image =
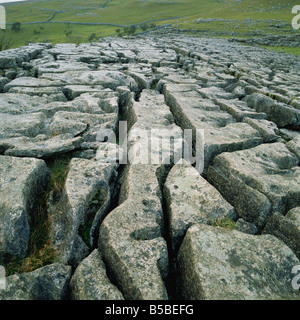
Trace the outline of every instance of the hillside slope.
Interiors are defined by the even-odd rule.
[[[72,0],[67,2],[62,0],[44,1],[31,0],[23,3],[17,3],[5,4],[7,15],[7,25],[6,36],[12,40],[13,48],[31,42],[50,42],[55,43],[72,42],[76,43],[93,41],[105,36],[122,34],[124,26],[137,25],[130,31],[135,32],[141,32],[152,27],[165,25],[176,29],[193,30],[201,34],[217,36],[236,36],[240,37],[259,36],[267,34],[283,35],[296,34],[291,25],[291,21],[294,16],[291,12],[293,6],[297,4],[297,0],[282,0],[278,1],[266,0],[258,0],[254,1],[246,0],[154,0],[88,0],[84,1]],[[21,29],[17,32],[11,32],[11,25],[15,22],[21,22]]]

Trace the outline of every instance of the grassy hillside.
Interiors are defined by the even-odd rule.
[[[82,1],[74,0],[47,0],[41,1],[34,0],[20,3],[5,4],[7,15],[7,28],[5,32],[6,37],[12,40],[14,48],[31,42],[50,42],[54,43],[65,42],[83,42],[92,41],[105,36],[116,35],[122,32],[124,26],[139,24],[154,24],[158,26],[170,24],[175,28],[195,31],[199,34],[204,33],[219,36],[235,36],[246,37],[255,35],[274,34],[289,34],[295,32],[291,26],[291,20],[293,16],[291,12],[292,7],[297,4],[296,0],[212,0],[107,0],[86,0]],[[13,22],[21,22],[21,29],[17,32],[10,30]],[[134,32],[142,32],[142,26],[136,26]]]

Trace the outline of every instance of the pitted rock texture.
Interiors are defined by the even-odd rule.
[[[181,247],[178,258],[178,262],[182,279],[182,288],[183,298],[195,300],[200,299],[225,300],[242,300],[246,298],[251,300],[280,299],[297,298],[297,294],[290,285],[290,274],[289,270],[296,264],[298,260],[291,250],[280,241],[274,237],[269,235],[254,236],[245,234],[234,230],[226,230],[223,228],[196,224],[189,229]],[[231,241],[235,243],[234,247],[230,244]],[[276,283],[272,280],[276,278]]]
[[[0,54],[0,218],[0,263],[6,265],[10,260],[26,258],[30,251],[30,237],[34,232],[35,210],[43,196],[48,228],[48,236],[55,253],[56,260],[27,273],[10,275],[6,280],[6,289],[0,289],[0,299],[73,299],[77,300],[144,299],[299,299],[299,292],[291,287],[292,268],[299,264],[299,218],[300,196],[299,145],[300,129],[300,58],[223,40],[175,35],[151,35],[132,38],[106,38],[97,43],[79,44],[31,44],[22,48],[8,50]],[[63,161],[65,176],[60,187],[55,189],[57,181],[53,181],[55,161]],[[225,229],[228,219],[236,230]]]

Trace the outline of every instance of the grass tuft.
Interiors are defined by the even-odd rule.
[[[215,226],[217,226],[229,229],[235,229],[236,224],[235,223],[232,219],[228,218],[224,218],[226,217],[220,219],[216,219],[214,220],[212,225]]]
[[[6,263],[4,266],[6,270],[6,275],[9,276],[15,273],[21,273],[34,271],[36,269],[50,264],[59,261],[57,252],[50,238],[49,232],[50,228],[50,222],[47,210],[49,196],[53,192],[54,197],[60,196],[62,192],[68,172],[68,168],[70,157],[66,156],[62,156],[62,157],[54,159],[48,162],[48,166],[51,170],[51,174],[47,189],[42,194],[35,205],[35,209],[32,215],[31,231],[27,256],[22,259],[13,259]]]

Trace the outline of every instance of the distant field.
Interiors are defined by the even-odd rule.
[[[275,34],[289,34],[295,32],[291,26],[292,14],[290,9],[300,1],[294,0],[282,0],[278,1],[260,0],[228,0],[224,1],[220,0],[113,0],[109,1],[101,0],[88,0],[84,1],[70,0],[50,0],[46,1],[31,1],[12,4],[5,4],[7,15],[7,29],[4,35],[13,40],[13,48],[31,42],[49,42],[53,43],[70,42],[78,43],[92,41],[105,36],[113,36],[122,31],[124,26],[147,23],[153,23],[157,26],[169,24],[174,28],[189,30],[196,30],[199,34],[206,33],[216,36],[235,36],[246,37],[254,35]],[[10,25],[15,22],[21,22],[20,31],[12,31]],[[136,26],[134,32],[142,32],[141,26]],[[117,25],[88,25],[93,23],[112,24]],[[200,23],[195,22],[201,17]]]

